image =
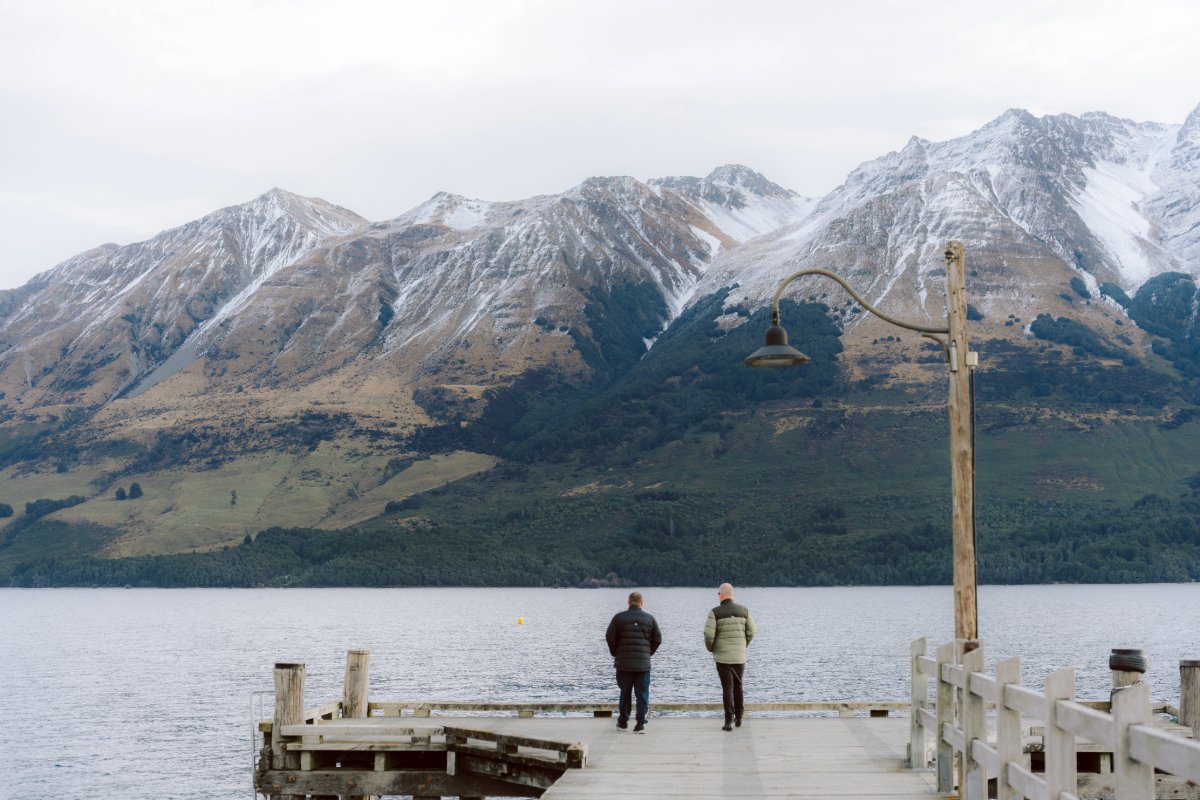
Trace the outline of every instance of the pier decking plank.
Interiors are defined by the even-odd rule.
[[[455,724],[506,733],[585,743],[589,749],[586,769],[568,771],[543,796],[543,800],[587,800],[619,796],[627,798],[825,798],[844,797],[888,799],[928,798],[934,793],[935,777],[929,770],[910,771],[904,766],[909,720],[894,718],[753,718],[731,733],[722,732],[718,718],[652,718],[645,735],[617,730],[612,719],[565,718],[533,719],[498,718],[455,720]]]

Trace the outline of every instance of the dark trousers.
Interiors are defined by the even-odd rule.
[[[735,717],[741,718],[744,712],[743,689],[743,678],[744,664],[733,664],[715,663],[722,686],[724,713],[727,721]]]
[[[629,720],[632,703],[632,695],[636,694],[637,711],[635,720],[639,723],[645,723],[649,707],[650,671],[637,672],[617,670],[616,675],[618,685],[620,689],[620,695],[618,713],[618,721],[624,723]]]

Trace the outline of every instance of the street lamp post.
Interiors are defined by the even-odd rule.
[[[796,366],[809,362],[809,358],[788,344],[786,331],[780,326],[780,301],[786,286],[804,275],[820,275],[836,281],[865,309],[893,325],[917,332],[942,344],[949,369],[948,414],[949,418],[952,491],[952,537],[955,635],[957,639],[972,640],[978,639],[974,505],[974,450],[972,377],[978,362],[977,354],[969,350],[966,333],[967,307],[964,288],[965,280],[964,249],[959,241],[950,241],[945,252],[947,305],[947,324],[938,328],[898,320],[876,309],[835,273],[815,268],[802,270],[789,276],[779,285],[772,303],[772,324],[767,332],[765,345],[744,361],[751,367],[775,367]]]

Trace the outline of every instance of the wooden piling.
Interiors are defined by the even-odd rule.
[[[305,663],[276,663],[274,669],[275,705],[271,738],[272,768],[279,770],[300,768],[300,754],[288,752],[282,734],[283,726],[303,723],[304,713],[304,692],[306,672]],[[270,796],[284,800],[304,800],[302,795],[283,794],[281,787],[275,786]]]
[[[368,697],[368,685],[370,654],[369,650],[356,649],[347,651],[347,659],[344,677],[342,705],[342,718],[362,719],[367,717],[369,708]],[[386,763],[383,754],[376,754],[377,762]],[[376,795],[364,795],[362,800],[376,800]]]
[[[1147,667],[1146,661],[1142,649],[1130,648],[1112,648],[1109,660],[1109,666],[1112,671],[1113,690],[1133,685],[1141,679]]]
[[[370,652],[366,650],[348,650],[343,689],[342,712],[343,718],[365,718],[368,713],[368,678],[370,658]]]
[[[1180,660],[1180,701],[1179,706],[1180,716],[1179,721],[1181,725],[1192,727],[1194,739],[1200,740],[1200,660]]]

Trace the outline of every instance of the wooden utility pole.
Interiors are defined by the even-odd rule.
[[[974,453],[971,386],[971,375],[977,363],[977,354],[970,352],[966,335],[967,305],[964,288],[965,282],[964,248],[960,241],[950,241],[945,252],[948,326],[949,393],[948,408],[950,431],[952,494],[952,535],[955,639],[978,639],[974,503]]]

